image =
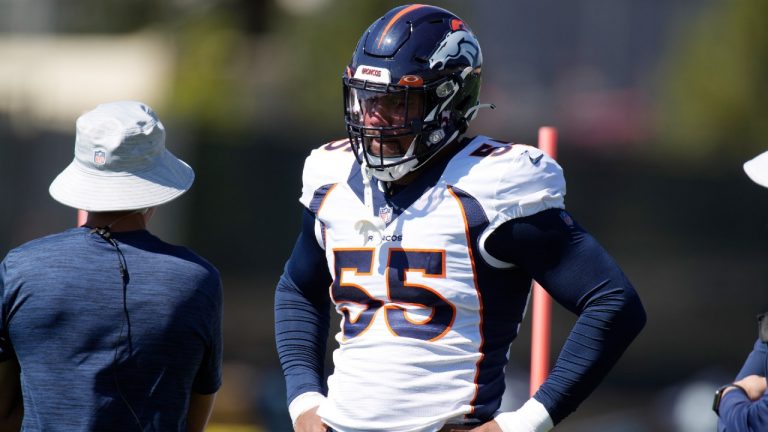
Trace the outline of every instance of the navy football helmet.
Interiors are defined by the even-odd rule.
[[[467,25],[458,17],[449,11],[433,6],[415,4],[394,8],[372,24],[361,37],[343,79],[344,92],[345,120],[351,144],[358,161],[366,166],[372,176],[384,181],[393,181],[420,167],[439,151],[466,131],[469,123],[477,114],[481,77],[482,55],[478,41]]]

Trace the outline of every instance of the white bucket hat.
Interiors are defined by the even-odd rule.
[[[79,117],[76,123],[75,157],[71,164],[54,179],[49,188],[50,195],[62,204],[86,211],[99,212],[142,209],[156,206],[171,201],[186,192],[193,183],[194,173],[191,167],[168,151],[165,147],[165,129],[152,109],[143,103],[134,101],[120,101],[102,104]]]
[[[761,186],[768,187],[768,151],[767,151],[744,163],[744,170],[753,181]]]

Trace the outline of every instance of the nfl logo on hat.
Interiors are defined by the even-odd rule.
[[[95,164],[99,166],[103,166],[106,162],[106,153],[102,150],[96,150],[95,152],[94,150],[94,155],[93,160]]]

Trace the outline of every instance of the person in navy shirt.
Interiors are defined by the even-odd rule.
[[[79,118],[76,125],[75,160],[50,184],[51,197],[68,206],[88,211],[85,225],[28,242],[9,252],[0,265],[0,430],[49,431],[203,431],[221,383],[221,337],[222,293],[219,273],[211,264],[187,248],[166,243],[145,229],[156,207],[177,198],[189,189],[195,176],[190,167],[165,149],[165,129],[153,111],[142,102],[125,101],[102,104]]]
[[[733,383],[725,385],[717,390],[713,407],[719,417],[718,424],[718,432],[760,432],[768,430],[768,397],[766,379],[768,372],[768,331],[766,331],[765,314],[761,318],[761,333],[752,350]],[[768,188],[768,151],[744,163],[744,170],[755,183]]]

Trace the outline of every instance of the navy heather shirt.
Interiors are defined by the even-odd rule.
[[[10,252],[0,266],[0,361],[16,356],[20,364],[24,408],[23,431],[186,431],[186,417],[191,392],[209,394],[217,391],[221,383],[221,322],[222,294],[218,271],[210,264],[186,248],[167,244],[146,231],[112,233],[120,250],[87,228],[77,228],[30,242]],[[119,259],[123,259],[127,272],[125,292]]]

